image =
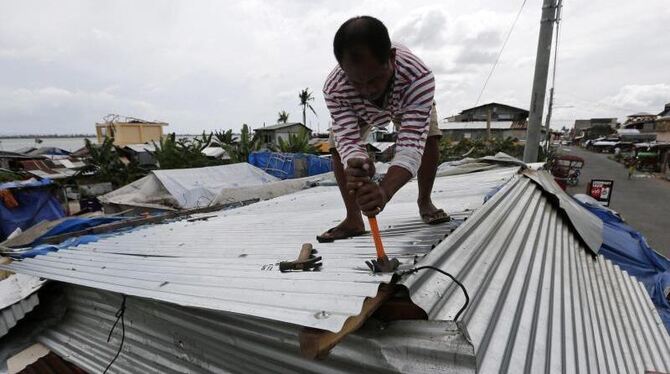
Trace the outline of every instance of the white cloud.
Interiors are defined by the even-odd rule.
[[[443,47],[447,38],[447,17],[441,9],[437,8],[429,8],[416,11],[400,24],[393,35],[393,39],[402,43],[422,48],[436,48]]]
[[[621,88],[616,95],[603,99],[602,101],[621,108],[639,108],[640,111],[660,112],[666,102],[670,102],[670,84],[659,83],[661,84],[637,85],[626,85]]]
[[[393,36],[418,54],[435,72],[437,79],[436,97],[441,115],[455,113],[473,104],[520,4],[496,1],[418,0],[410,4],[405,1],[344,0],[339,2],[296,0],[273,2],[268,0],[179,2],[160,2],[63,0],[56,3],[27,0],[0,4],[0,133],[55,131],[67,133],[93,131],[93,123],[109,112],[168,121],[172,131],[198,133],[205,129],[235,128],[246,122],[254,127],[275,122],[278,110],[287,110],[293,119],[301,117],[296,94],[306,86],[314,92],[317,117],[310,115],[310,123],[323,129],[328,126],[329,116],[320,93],[323,81],[336,62],[332,54],[332,36],[340,24],[352,16],[370,14],[383,20]],[[665,66],[670,59],[670,37],[664,27],[670,11],[663,0],[637,2],[595,0],[565,3],[556,95],[574,108],[557,109],[556,119],[571,120],[578,116],[618,116],[627,114],[622,106],[648,111],[660,111],[662,103],[669,101],[670,72]],[[506,101],[526,108],[529,99],[540,14],[540,4],[528,2],[481,101]],[[576,93],[580,100],[567,96]]]

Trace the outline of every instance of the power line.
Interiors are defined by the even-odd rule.
[[[477,106],[484,92],[488,82],[490,79],[497,65],[502,54],[514,28],[526,3],[526,0],[523,0],[519,10],[509,30],[493,65],[484,83],[476,102],[475,106]]]

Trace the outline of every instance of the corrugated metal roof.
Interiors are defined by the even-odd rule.
[[[128,144],[123,147],[127,148],[135,152],[140,153],[150,152],[154,152],[156,151],[156,147],[154,143],[146,143],[142,144]]]
[[[323,269],[318,272],[280,273],[276,265],[279,261],[296,259],[302,243],[315,241],[315,235],[338,223],[345,213],[338,188],[321,186],[230,211],[223,211],[205,221],[182,221],[147,227],[89,244],[13,263],[5,268],[55,280],[184,305],[244,314],[338,332],[347,318],[359,314],[364,300],[377,294],[379,283],[391,281],[391,274],[372,275],[364,262],[376,255],[370,236],[365,236],[328,244],[314,244],[323,259]],[[420,221],[416,205],[417,185],[415,180],[403,188],[378,218],[387,252],[407,265],[426,253],[456,227],[458,221],[431,227]],[[519,168],[513,167],[471,174],[436,178],[433,198],[436,204],[457,217],[463,218],[483,203],[484,195],[510,178]]]
[[[439,130],[481,130],[487,128],[487,123],[484,121],[458,122],[443,121],[439,123]],[[513,121],[493,121],[489,124],[491,129],[511,129],[512,127]]]
[[[517,175],[453,233],[429,252],[429,248],[449,230],[448,226],[427,227],[416,222],[414,182],[402,191],[381,217],[389,254],[400,257],[405,262],[436,266],[453,274],[466,285],[472,301],[455,330],[451,321],[465,299],[449,280],[436,272],[426,270],[402,279],[413,301],[427,312],[430,321],[403,321],[377,327],[371,322],[336,346],[328,360],[320,362],[297,359],[297,324],[333,330],[334,322],[359,311],[364,295],[374,295],[378,284],[389,280],[387,276],[373,276],[362,264],[374,251],[367,237],[317,247],[324,258],[323,272],[286,274],[259,271],[259,266],[297,254],[298,245],[341,215],[337,191],[323,186],[220,214],[206,222],[178,222],[150,227],[86,246],[10,265],[20,271],[37,272],[53,279],[175,303],[221,310],[207,311],[129,297],[126,344],[115,370],[122,372],[182,372],[186,371],[235,372],[337,372],[341,371],[472,372],[474,366],[479,373],[520,372],[670,372],[670,339],[642,285],[603,257],[592,256],[568,218],[554,201],[555,196],[541,188],[544,178]],[[119,345],[118,330],[111,344],[104,343],[120,301],[119,294],[67,286],[70,312],[63,323],[44,332],[39,341],[87,370],[98,371],[108,363]],[[434,200],[453,213],[480,205],[482,193],[511,176],[512,168],[437,179]],[[325,318],[314,324],[314,314]]]
[[[0,337],[4,336],[13,327],[29,312],[40,302],[35,292],[41,287],[44,282],[38,278],[22,274],[13,274],[6,278],[0,281]]]
[[[264,131],[268,130],[269,131],[283,129],[289,127],[297,126],[301,126],[305,128],[306,130],[311,131],[308,127],[299,122],[292,122],[288,123],[280,123],[273,125],[255,128],[254,131]]]
[[[39,304],[39,300],[37,294],[35,293],[0,311],[0,337],[6,335],[12,327],[14,327],[25,315],[31,311]]]
[[[280,322],[229,313],[184,307],[128,296],[125,312],[125,338],[121,353],[110,369],[109,373],[305,373],[351,373],[355,372],[376,373],[402,372],[421,373],[475,373],[475,361],[472,346],[464,337],[453,322],[441,321],[397,321],[386,324],[370,323],[338,344],[324,361],[315,361],[301,357],[298,342],[299,326]],[[107,343],[107,337],[116,319],[115,314],[121,302],[121,296],[115,293],[68,285],[65,289],[68,311],[63,321],[50,327],[39,334],[37,340],[65,359],[92,373],[102,372],[118,350],[121,338],[120,321],[113,333],[111,341]]]
[[[471,302],[460,323],[476,348],[478,373],[594,372],[610,373],[621,372],[670,371],[670,339],[642,284],[605,258],[591,256],[563,214],[551,203],[546,192],[528,178],[519,177],[502,189],[482,208],[476,212],[456,231],[420,261],[417,265],[433,265],[451,273],[465,285],[470,295]],[[451,320],[464,303],[464,296],[450,281],[436,272],[424,271],[406,278],[403,282],[409,289],[412,300],[428,313],[429,319]]]

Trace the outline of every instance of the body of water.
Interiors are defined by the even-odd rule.
[[[89,139],[93,143],[97,143],[97,139],[94,137],[52,138],[47,137],[41,138],[42,142],[41,144],[36,144],[34,138],[4,138],[0,137],[0,151],[15,151],[22,148],[29,147],[33,147],[37,148],[42,147],[57,147],[72,152],[84,147],[85,143],[85,139]],[[177,135],[177,138],[183,138],[192,139],[196,137],[195,135]]]
[[[72,138],[39,138],[43,141],[41,144],[37,144],[33,138],[0,138],[0,150],[5,151],[15,151],[15,150],[27,147],[33,147],[37,148],[42,147],[57,147],[72,152],[84,147],[85,144],[84,137]],[[87,138],[94,143],[98,141],[94,138]]]

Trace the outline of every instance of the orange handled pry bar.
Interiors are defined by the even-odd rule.
[[[373,272],[393,272],[399,267],[399,260],[395,258],[389,260],[386,254],[382,243],[381,236],[377,222],[376,217],[368,217],[371,230],[376,250],[377,256],[376,260],[367,261],[366,263]]]
[[[376,217],[368,217],[372,235],[374,242],[376,250],[377,258],[382,258],[386,256],[381,238],[381,235],[378,226],[377,222]]]

